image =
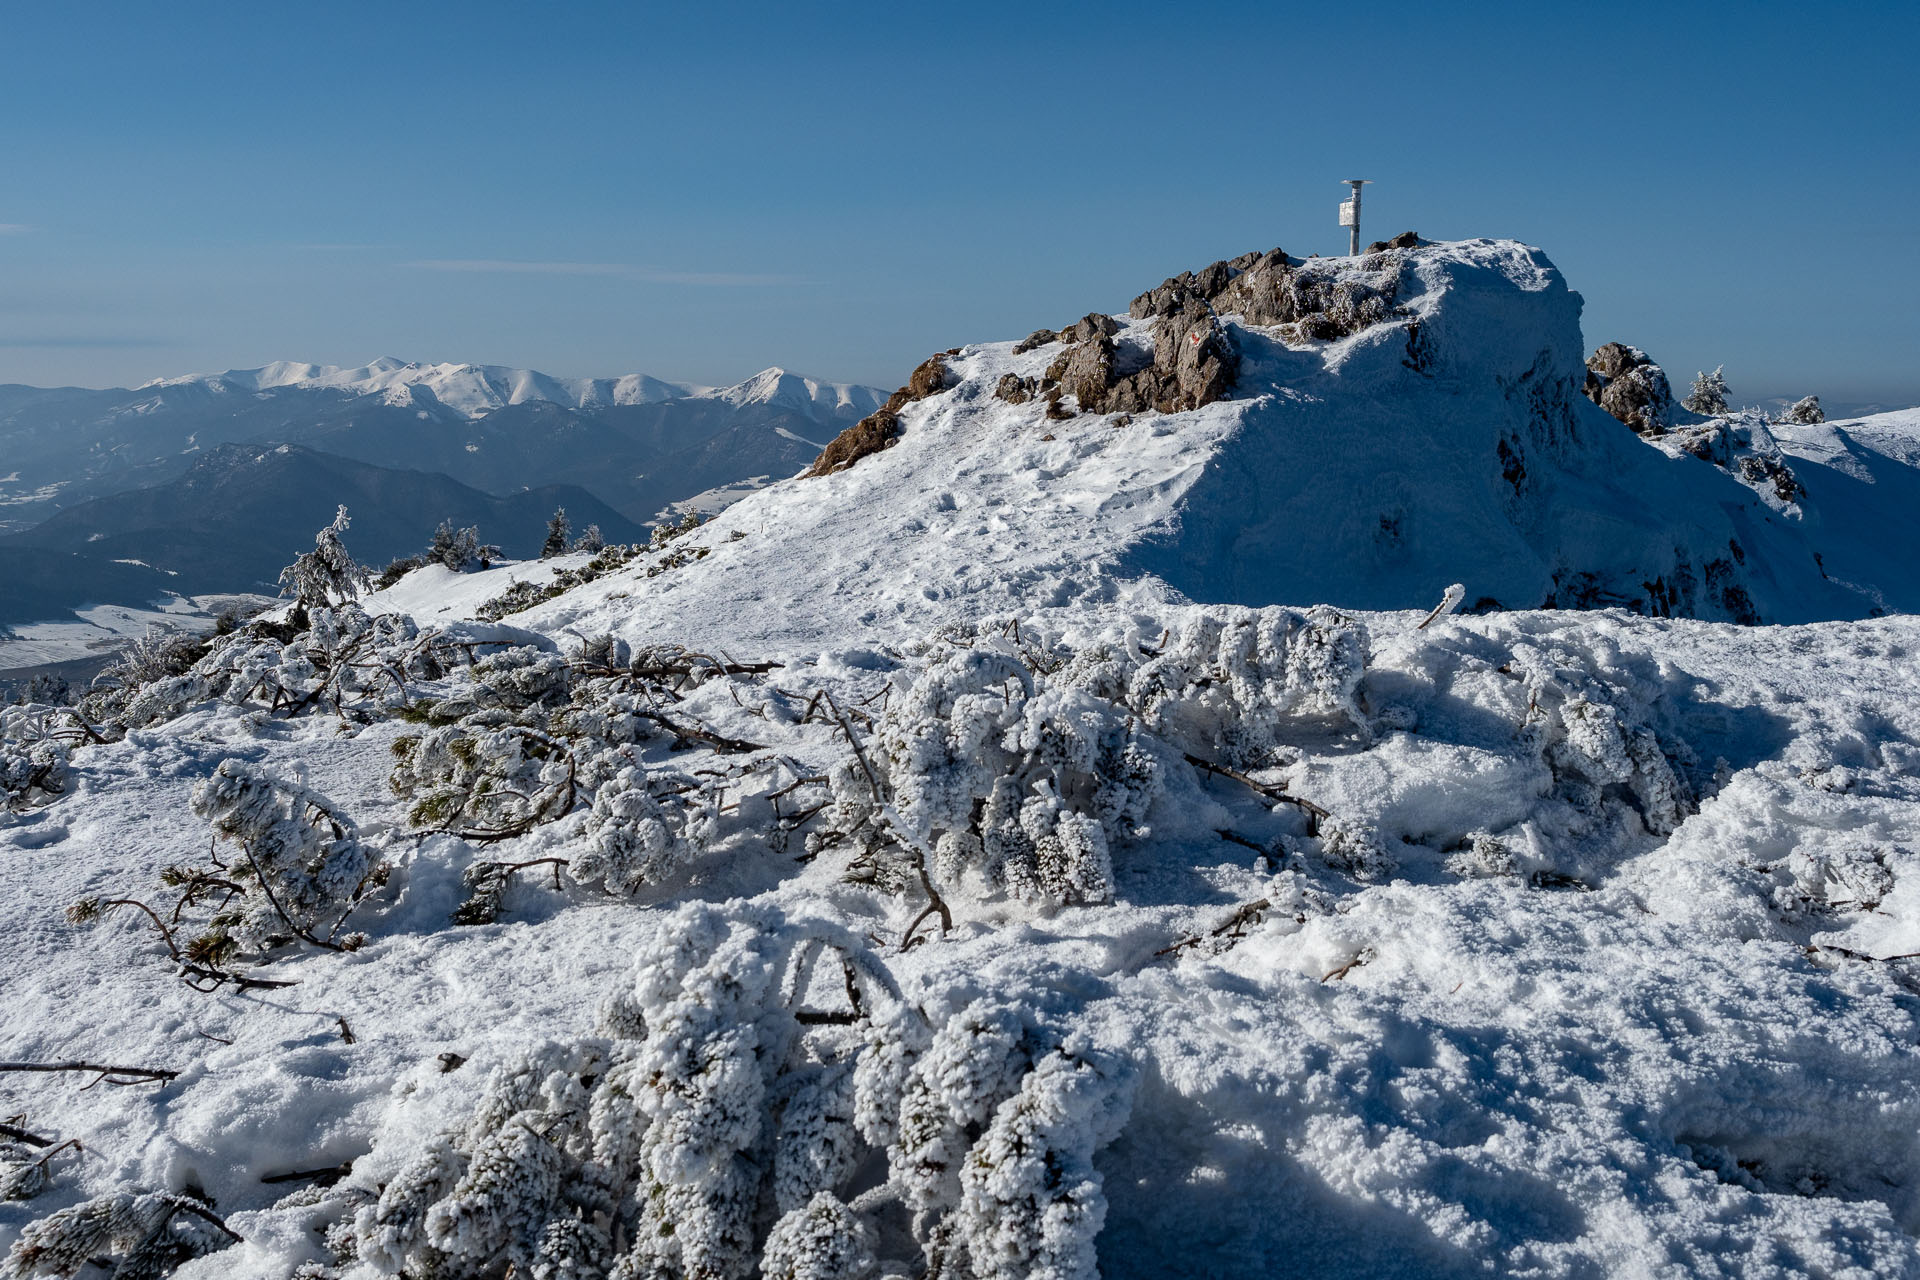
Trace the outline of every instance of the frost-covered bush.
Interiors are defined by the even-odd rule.
[[[163,1280],[185,1261],[220,1249],[236,1239],[199,1200],[183,1194],[122,1192],[93,1199],[56,1212],[25,1227],[6,1258],[4,1274],[12,1280],[26,1280],[30,1277],[68,1277],[78,1274],[96,1259],[105,1259],[114,1280]]]
[[[1377,709],[1376,730],[1388,743],[1404,734],[1458,753],[1464,766],[1452,797],[1429,813],[1400,810],[1395,834],[1438,846],[1450,871],[1468,877],[1521,874],[1554,883],[1591,882],[1607,873],[1618,857],[1672,834],[1697,808],[1694,752],[1674,728],[1678,709],[1668,703],[1668,677],[1652,662],[1627,656],[1602,637],[1516,634],[1496,624],[1489,635],[1463,625],[1448,636],[1425,631],[1403,640],[1363,682],[1359,697]],[[1362,757],[1352,760],[1353,784],[1333,786],[1323,793],[1346,821],[1374,819],[1384,805],[1381,774]],[[1479,786],[1493,788],[1482,805],[1474,796]],[[1483,809],[1503,816],[1489,829]],[[1381,760],[1390,765],[1406,746]]]
[[[1258,609],[1226,607],[1192,611],[1171,629],[1156,653],[1135,646],[1101,647],[1077,656],[1064,677],[1122,703],[1150,729],[1190,752],[1237,766],[1257,764],[1286,741],[1290,731],[1329,726],[1351,732],[1366,722],[1354,699],[1368,658],[1369,636],[1361,623],[1325,606],[1303,612],[1277,607]]]
[[[79,1154],[79,1142],[71,1140],[48,1146],[42,1151],[23,1141],[0,1139],[0,1201],[25,1200],[39,1195],[51,1185],[53,1177],[53,1162],[61,1156]]]
[[[626,896],[670,878],[678,869],[710,849],[720,833],[716,798],[706,789],[674,787],[657,796],[650,791],[645,770],[630,765],[598,788],[566,870],[576,883],[601,886],[609,893]]]
[[[1091,1157],[1124,1123],[1129,1100],[1125,1064],[1072,1040],[1024,1002],[978,1000],[934,1027],[909,1003],[860,938],[829,923],[791,919],[772,906],[687,904],[639,952],[633,976],[603,1006],[599,1037],[531,1046],[498,1067],[465,1125],[406,1152],[381,1142],[361,1165],[389,1171],[378,1190],[341,1187],[334,1196],[345,1216],[328,1235],[348,1276],[454,1277],[493,1274],[506,1265],[539,1277],[741,1280],[755,1272],[768,1277],[859,1277],[909,1264],[877,1258],[888,1240],[922,1250],[929,1273],[1092,1280],[1105,1199]],[[885,1168],[885,1183],[856,1197],[849,1190],[863,1168]]]
[[[471,835],[496,836],[523,831],[567,814],[577,796],[577,760],[564,742],[540,730],[514,723],[505,711],[478,712],[454,723],[396,739],[391,748],[397,762],[389,780],[396,794],[412,802],[408,819],[415,828],[438,830],[464,829]]]
[[[1691,412],[1712,416],[1726,413],[1728,408],[1727,396],[1729,389],[1721,366],[1710,373],[1698,372],[1682,405]]]
[[[986,891],[1054,905],[1105,901],[1111,894],[1110,842],[1138,831],[1157,794],[1163,761],[1124,708],[1080,689],[1051,683],[1031,669],[1012,642],[984,635],[975,643],[943,646],[890,700],[863,755],[836,768],[829,780],[836,803],[827,828],[863,848],[861,872],[886,884],[905,883],[886,851],[892,845],[910,850],[944,886],[956,887],[971,873]]]
[[[55,707],[27,704],[0,708],[0,809],[18,813],[56,798],[66,793],[69,780],[69,747],[59,726],[72,720],[72,714]]]
[[[834,803],[809,848],[853,847],[850,876],[901,891],[924,869],[941,890],[971,888],[1053,906],[1104,901],[1110,896],[1114,842],[1138,838],[1172,771],[1186,775],[1184,756],[1207,765],[1259,766],[1296,731],[1366,737],[1368,725],[1354,697],[1367,661],[1368,638],[1360,624],[1334,611],[1227,608],[1189,611],[1157,645],[1143,645],[1137,635],[1071,652],[989,629],[943,637],[913,672],[898,678],[868,743],[828,775]],[[1355,844],[1349,863],[1371,871],[1380,863]]]
[[[348,913],[383,879],[384,865],[363,843],[354,827],[322,796],[303,785],[276,777],[260,766],[229,758],[191,792],[193,811],[210,822],[216,835],[235,844],[242,855],[223,874],[240,892],[214,914],[193,953],[215,964],[240,946],[263,949],[300,938],[317,944],[349,949],[360,941],[358,934],[334,941]]]
[[[206,639],[183,632],[150,628],[97,676],[79,704],[82,713],[94,720],[119,720],[130,703],[156,687],[167,690],[159,699],[168,706],[181,707],[191,699],[177,691],[194,666],[209,651]],[[140,711],[134,724],[149,723],[150,712]]]

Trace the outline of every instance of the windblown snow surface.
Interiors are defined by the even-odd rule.
[[[1405,317],[1337,342],[1292,346],[1245,328],[1236,397],[1187,414],[1056,420],[990,398],[1003,372],[1039,373],[1058,349],[963,348],[947,390],[904,411],[900,442],[832,477],[778,483],[616,571],[462,640],[578,653],[590,637],[693,646],[734,667],[658,703],[677,730],[623,748],[647,776],[718,788],[728,805],[682,864],[619,895],[574,873],[595,827],[587,805],[501,842],[420,833],[388,783],[396,741],[422,727],[398,716],[276,712],[238,693],[194,698],[116,742],[74,750],[67,792],[0,821],[0,1060],[157,1066],[181,1073],[163,1084],[82,1090],[89,1076],[0,1074],[0,1110],[42,1137],[83,1141],[37,1198],[0,1204],[0,1247],[51,1211],[115,1191],[203,1189],[242,1242],[179,1266],[180,1277],[393,1274],[374,1244],[334,1264],[320,1232],[365,1209],[443,1134],[460,1132],[536,1045],[606,1036],[608,996],[656,989],[712,931],[685,903],[711,903],[725,920],[819,921],[948,1035],[970,1007],[1023,1009],[1068,1056],[1113,1083],[1093,1110],[1075,1093],[994,1093],[959,1064],[933,1084],[990,1099],[944,1150],[969,1192],[949,1208],[977,1276],[1087,1275],[1130,1276],[1920,1276],[1920,622],[1913,609],[1912,525],[1890,509],[1877,548],[1858,510],[1817,522],[1821,485],[1793,510],[1696,459],[1670,460],[1578,397],[1578,302],[1536,250],[1482,241],[1414,251],[1401,297],[1431,348],[1409,365]],[[370,940],[351,954],[293,944],[238,972],[298,986],[201,994],[182,983],[152,927],[128,910],[81,929],[61,917],[81,897],[142,897],[163,908],[162,866],[206,862],[209,828],[187,808],[189,790],[234,756],[320,792],[398,867],[347,923]],[[1151,808],[1112,826],[1103,875],[1053,899],[930,861],[954,921],[943,933],[916,883],[855,883],[853,847],[768,837],[809,806],[888,789],[902,845],[929,839],[942,790],[987,784],[967,764],[1101,726],[1136,739],[1152,766]],[[1901,423],[1794,429],[1782,447],[1863,487],[1912,485]],[[864,1147],[838,1190],[871,1224],[879,1274],[919,1275],[923,1262],[878,1186],[916,1172]],[[457,578],[427,570],[366,603],[438,627],[525,568]],[[1621,600],[1689,567],[1698,619],[1532,607],[1575,584]],[[475,861],[574,860],[516,876],[495,923],[448,924]],[[759,1169],[805,1139],[749,1093],[732,1169]],[[461,670],[370,688],[362,707],[459,700],[478,677]],[[508,1212],[471,1189],[434,1239],[467,1248]],[[1035,1187],[1049,1253],[979,1227]],[[577,1080],[560,1070],[514,1105],[562,1133]],[[1452,582],[1508,611],[1425,617]],[[1727,623],[1705,566],[1772,624]],[[1848,581],[1822,575],[1817,536],[1843,525]],[[652,1005],[644,1069],[679,1078]],[[331,1190],[264,1176],[353,1165]],[[744,1263],[745,1275],[782,1204],[760,1203]],[[842,1008],[838,975],[803,991],[812,1006]],[[1017,1150],[1067,1153],[1018,1182]],[[1502,475],[1500,441],[1525,456],[1523,481]],[[1056,1101],[1024,1130],[1020,1098]]]

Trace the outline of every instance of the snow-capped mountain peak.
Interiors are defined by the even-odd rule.
[[[332,389],[352,395],[379,395],[395,405],[429,400],[472,420],[507,406],[531,402],[551,403],[574,409],[647,404],[680,399],[717,399],[741,408],[755,403],[786,407],[822,421],[859,418],[882,402],[885,392],[856,384],[824,382],[771,367],[733,386],[717,387],[661,379],[638,373],[609,378],[560,378],[537,370],[450,362],[427,364],[384,356],[356,368],[281,360],[259,367],[154,380],[141,389],[201,385],[218,392],[268,392],[286,388]]]

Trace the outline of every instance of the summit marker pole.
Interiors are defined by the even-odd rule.
[[[1360,251],[1360,231],[1361,187],[1370,183],[1370,180],[1344,180],[1352,189],[1352,195],[1350,199],[1341,203],[1339,207],[1339,225],[1350,228],[1350,255],[1358,255]]]

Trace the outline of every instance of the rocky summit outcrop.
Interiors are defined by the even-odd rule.
[[[1141,296],[1135,314],[1095,315],[1019,340],[975,342],[922,367],[869,436],[834,448],[817,479],[771,485],[684,536],[711,553],[653,581],[607,580],[540,607],[538,626],[610,630],[634,641],[668,628],[701,644],[771,645],[832,635],[858,644],[897,643],[951,623],[1049,616],[1078,604],[1129,615],[1155,598],[1252,606],[1322,601],[1346,609],[1430,609],[1452,583],[1465,583],[1468,610],[1606,608],[1721,621],[1801,622],[1907,607],[1915,575],[1844,525],[1847,507],[1916,491],[1889,471],[1873,486],[1805,466],[1759,423],[1671,410],[1672,429],[1643,439],[1581,393],[1593,345],[1582,340],[1580,299],[1541,250],[1511,241],[1469,239],[1324,260],[1253,254],[1167,281]],[[1184,412],[1095,412],[1140,374],[1203,377],[1209,366],[1167,341],[1230,335],[1236,365],[1222,398]],[[1651,361],[1626,347],[1604,353],[1595,378],[1651,377]],[[1381,318],[1333,342],[1303,339],[1298,325],[1316,315],[1338,324]],[[1778,466],[1798,469],[1807,498],[1788,500]],[[1828,455],[1836,447],[1819,426],[1795,429]],[[1696,430],[1713,466],[1684,456]]]
[[[860,459],[892,446],[899,437],[899,410],[910,403],[925,399],[944,389],[948,383],[946,358],[959,354],[959,347],[934,355],[914,369],[906,386],[892,393],[882,407],[837,435],[803,474],[806,478],[824,476],[851,466]]]
[[[1419,238],[1413,232],[1375,243],[1357,264],[1350,259],[1290,259],[1281,249],[1249,253],[1173,277],[1133,299],[1128,314],[1134,321],[1151,321],[1151,346],[1125,342],[1114,318],[1092,314],[1063,330],[1036,330],[1013,348],[1018,355],[1055,342],[1068,345],[1039,378],[1007,374],[996,388],[998,398],[1016,404],[1045,398],[1050,418],[1067,418],[1074,413],[1128,414],[1152,410],[1168,413],[1194,409],[1227,397],[1235,385],[1241,356],[1225,317],[1231,316],[1245,327],[1274,329],[1288,343],[1338,340],[1392,316],[1403,259],[1397,251],[1416,248]]]
[[[1583,390],[1588,398],[1643,437],[1655,437],[1663,434],[1673,426],[1675,403],[1664,370],[1639,349],[1617,342],[1610,342],[1598,348],[1586,362],[1587,370]]]

